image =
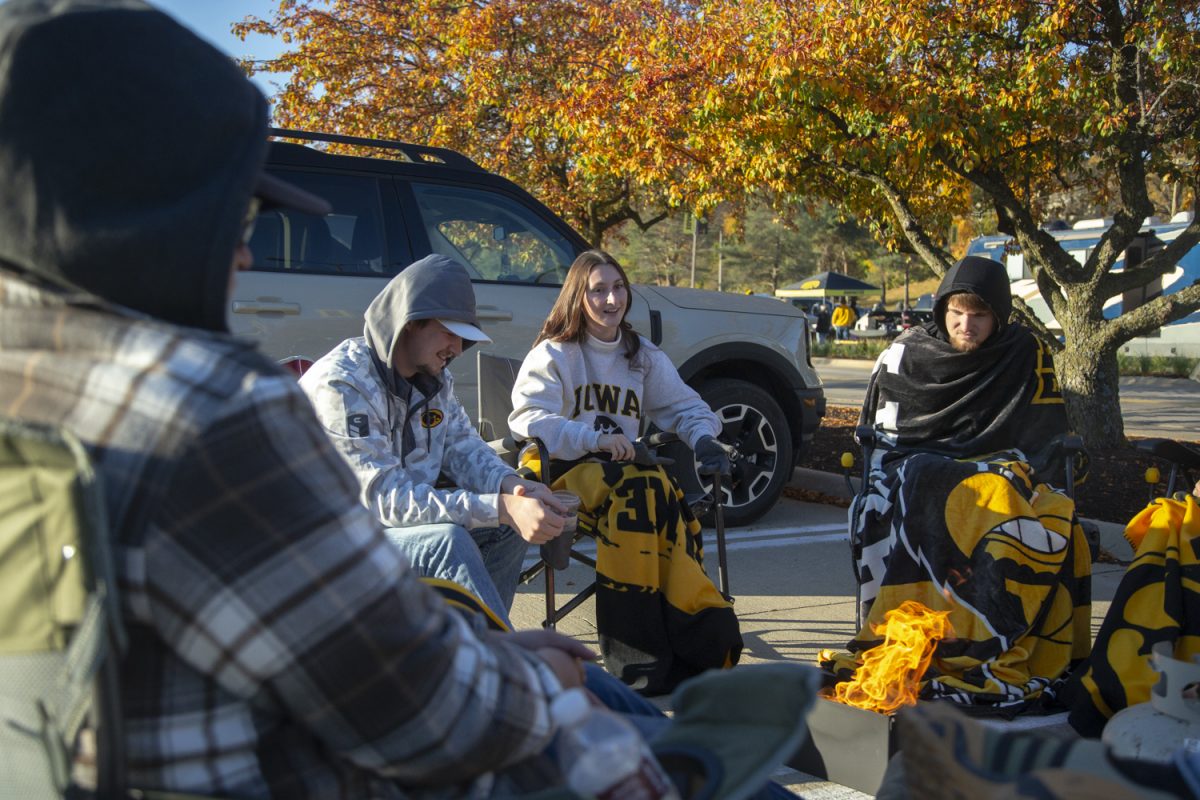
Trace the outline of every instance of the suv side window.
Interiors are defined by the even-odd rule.
[[[334,211],[322,217],[283,209],[268,209],[259,213],[250,245],[254,258],[254,271],[282,271],[316,274],[353,274],[379,277],[386,275],[384,241],[378,182],[373,178],[351,175],[337,175],[273,169],[280,177],[329,201]]]
[[[567,269],[574,258],[575,248],[534,212],[504,195],[479,188],[413,183],[411,185],[432,252],[453,258],[466,265],[475,278],[490,281],[555,284],[561,284]]]

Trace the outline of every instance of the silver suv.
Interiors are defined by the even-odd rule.
[[[432,252],[460,260],[473,274],[480,321],[494,342],[484,350],[520,360],[528,352],[556,297],[567,267],[588,244],[560,218],[512,182],[489,172],[455,151],[399,143],[293,131],[272,131],[275,136],[314,141],[334,141],[379,148],[391,158],[337,157],[305,145],[271,142],[268,170],[329,200],[334,210],[323,218],[273,209],[260,215],[250,244],[256,260],[252,271],[239,274],[228,315],[232,332],[257,339],[265,353],[279,359],[296,356],[315,360],[346,338],[362,335],[362,312],[387,281],[405,266]],[[638,331],[664,349],[686,379],[724,420],[723,439],[737,445],[742,456],[724,498],[729,524],[742,524],[758,518],[774,504],[822,418],[826,407],[820,379],[810,363],[805,318],[801,312],[776,300],[679,288],[636,285],[629,319]],[[452,364],[457,394],[474,418],[477,377],[472,357]],[[676,474],[686,491],[700,486],[694,469],[683,468]]]

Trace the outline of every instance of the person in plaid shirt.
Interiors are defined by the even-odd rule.
[[[130,644],[121,666],[132,785],[232,797],[467,797],[537,788],[558,780],[545,750],[554,733],[547,704],[565,686],[579,685],[585,649],[550,632],[489,633],[452,610],[419,580],[358,499],[357,482],[329,443],[294,378],[224,328],[232,269],[250,266],[247,242],[257,206],[277,203],[320,214],[324,202],[261,174],[266,148],[267,104],[233,62],[163,14],[137,1],[11,0],[0,7],[0,368],[0,412],[15,419],[65,426],[84,442],[104,484]]]

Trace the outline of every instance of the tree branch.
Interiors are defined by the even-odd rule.
[[[1184,318],[1200,308],[1200,279],[1187,287],[1173,293],[1160,296],[1144,304],[1109,321],[1105,338],[1110,341],[1125,341],[1140,336],[1144,336],[1168,323]]]
[[[1196,216],[1196,209],[1200,207],[1200,199],[1193,201],[1193,220],[1179,235],[1165,247],[1135,267],[1108,273],[1099,284],[1105,298],[1111,297],[1129,290],[1144,286],[1155,278],[1168,274],[1175,268],[1181,258],[1200,242],[1200,217]]]
[[[1009,221],[1012,235],[1016,238],[1035,274],[1045,270],[1056,285],[1061,286],[1072,284],[1080,277],[1078,264],[1063,249],[1056,239],[1038,225],[1027,206],[1019,199],[1002,175],[981,169],[963,170],[950,154],[939,151],[937,155],[942,164],[986,193],[992,201],[1001,219]]]
[[[1131,113],[1116,140],[1116,174],[1122,207],[1114,214],[1114,223],[1103,235],[1089,257],[1086,266],[1104,276],[1137,234],[1143,220],[1154,211],[1148,195],[1144,156],[1150,144],[1141,129],[1142,118],[1141,91],[1139,76],[1139,52],[1134,45],[1126,44],[1126,22],[1119,0],[1103,0],[1101,7],[1102,32],[1111,50],[1110,73],[1114,81],[1113,89],[1120,107]]]
[[[667,218],[668,212],[664,211],[655,215],[647,220],[643,220],[639,212],[631,206],[627,205],[598,222],[601,231],[605,231],[621,222],[628,220],[634,222],[643,233],[654,225]]]
[[[891,181],[884,176],[851,165],[839,164],[825,164],[851,177],[870,182],[881,192],[891,208],[901,231],[914,250],[940,277],[952,266],[951,257],[946,251],[936,245],[925,230],[916,214],[912,209],[905,194]]]
[[[1066,300],[1065,294],[1061,285],[1054,281],[1053,277],[1048,270],[1034,270],[1034,278],[1039,290],[1039,293],[1045,301],[1052,314],[1057,318],[1062,313]]]
[[[1061,352],[1065,347],[1059,339],[1041,320],[1022,298],[1013,295],[1012,301],[1014,310],[1020,317],[1022,323],[1033,332],[1035,336],[1050,348],[1053,353]]]

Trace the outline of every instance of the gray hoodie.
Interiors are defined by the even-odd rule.
[[[454,394],[451,373],[444,369],[440,380],[420,373],[407,380],[391,368],[390,357],[406,323],[424,319],[449,319],[477,325],[474,296],[468,273],[462,265],[442,255],[429,255],[406,268],[386,286],[366,310],[364,336],[347,340],[316,362],[300,381],[337,450],[359,478],[362,502],[388,527],[450,522],[470,529],[498,525],[497,495],[502,480],[513,472],[480,437]],[[460,488],[450,490],[432,488],[442,472]]]

